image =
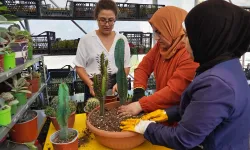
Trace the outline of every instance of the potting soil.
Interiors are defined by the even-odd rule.
[[[129,118],[139,118],[144,114],[139,114],[138,116],[128,117],[120,117],[117,113],[118,108],[114,108],[109,110],[106,109],[103,116],[99,116],[100,112],[99,110],[96,110],[91,114],[90,119],[90,123],[95,127],[102,130],[113,132],[119,132],[122,130],[118,127],[120,126],[120,122]]]
[[[65,140],[61,140],[60,141],[59,134],[58,135],[53,141],[53,142],[58,143],[67,143],[72,141],[77,135],[78,134],[74,131],[69,131],[69,134],[67,139]]]

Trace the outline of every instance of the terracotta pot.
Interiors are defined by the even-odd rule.
[[[115,96],[106,96],[105,105],[107,103],[114,102],[118,100],[118,95],[113,95]]]
[[[54,139],[58,137],[59,131],[58,131],[54,133],[50,136],[50,142],[52,143],[54,150],[78,150],[78,131],[74,129],[70,128],[67,130],[72,131],[73,131],[77,133],[76,137],[71,141],[67,143],[56,143],[55,144]]]
[[[32,84],[29,85],[27,90],[31,91],[32,92]],[[32,93],[28,93],[27,94],[27,98],[30,98],[32,95]]]
[[[68,119],[68,128],[73,128],[75,120],[75,112],[71,114]],[[60,128],[56,119],[56,117],[49,117],[51,120],[53,125],[57,131],[61,129]]]
[[[143,135],[133,132],[110,132],[102,130],[99,129],[94,127],[89,121],[89,118],[92,114],[94,110],[98,109],[99,108],[95,108],[88,116],[87,122],[87,126],[90,131],[95,135],[95,139],[101,144],[112,149],[117,150],[129,150],[134,148],[142,144],[145,140],[143,136]],[[115,102],[112,102],[104,105],[109,109],[114,108],[120,106],[119,100]]]
[[[16,123],[13,128],[12,128],[10,132],[10,136],[13,141],[18,143],[22,143],[31,142],[37,139],[38,135],[38,127],[37,112],[31,110],[31,112],[35,112],[36,116],[32,119],[28,121],[20,123]]]
[[[35,93],[39,91],[40,85],[39,86],[40,82],[40,78],[33,78],[32,80],[28,80],[28,81],[32,86],[32,93]]]

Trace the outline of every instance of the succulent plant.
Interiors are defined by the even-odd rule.
[[[45,113],[47,117],[56,117],[56,113],[58,105],[58,98],[57,96],[51,101],[50,105],[45,108]],[[70,114],[71,114],[76,111],[76,103],[74,101],[70,100],[69,101]]]
[[[58,96],[58,104],[56,114],[56,119],[60,127],[59,138],[61,140],[65,140],[67,139],[69,134],[68,131],[68,119],[70,114],[69,101],[69,89],[66,83],[62,83],[59,85]]]
[[[8,82],[4,81],[6,84],[12,88],[11,91],[15,93],[30,93],[31,95],[31,93],[28,89],[27,91],[28,87],[26,87],[30,84],[24,79],[26,78],[22,78],[22,77],[18,79],[17,80],[17,76],[15,76],[11,79],[13,79],[13,85],[9,84]]]
[[[104,52],[102,52],[100,56],[97,57],[97,61],[99,64],[99,66],[100,74],[94,74],[93,80],[94,84],[94,89],[96,96],[96,97],[100,102],[100,116],[103,116],[104,114],[104,106],[106,97],[106,93],[108,89],[108,61],[105,56]]]
[[[87,101],[85,108],[85,109],[87,112],[91,112],[92,110],[100,105],[100,101],[96,98],[89,98]]]
[[[32,73],[32,77],[35,78],[40,78],[41,74],[41,73],[34,71]]]
[[[14,96],[9,92],[5,92],[1,93],[0,97],[6,101],[10,101],[14,100]]]
[[[115,62],[116,66],[118,69],[116,76],[117,85],[118,89],[118,91],[120,102],[121,105],[125,104],[126,100],[127,102],[128,85],[127,77],[124,68],[124,58],[125,52],[124,50],[125,44],[123,39],[119,39],[116,44],[115,49],[114,56],[115,54]]]

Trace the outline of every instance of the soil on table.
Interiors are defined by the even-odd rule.
[[[89,120],[92,125],[97,128],[103,130],[113,132],[119,132],[122,130],[118,127],[120,127],[120,122],[129,118],[139,118],[144,114],[140,114],[136,116],[121,117],[117,114],[118,106],[117,108],[109,109],[105,109],[104,115],[102,116],[98,115],[100,114],[100,112],[99,110],[95,110],[91,115]]]
[[[92,139],[94,138],[91,137],[91,133],[89,129],[87,127],[86,129],[81,132],[83,132],[83,136],[79,138],[78,143],[78,147],[84,146]]]
[[[53,142],[58,143],[68,143],[72,141],[77,135],[78,134],[74,131],[69,131],[69,134],[67,139],[65,140],[61,140],[59,137],[59,133],[57,136],[53,141]]]

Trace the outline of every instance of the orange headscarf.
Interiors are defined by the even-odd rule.
[[[161,34],[163,36],[168,40],[171,41],[171,39],[173,40],[172,44],[169,49],[165,50],[161,49],[160,52],[162,56],[166,59],[170,59],[177,51],[181,47],[182,47],[184,43],[183,41],[185,36],[183,36],[185,33],[182,24],[184,21],[187,14],[188,13],[184,10],[180,8],[172,6],[168,6],[161,8],[154,13],[154,14],[149,21],[149,23],[153,25]]]

